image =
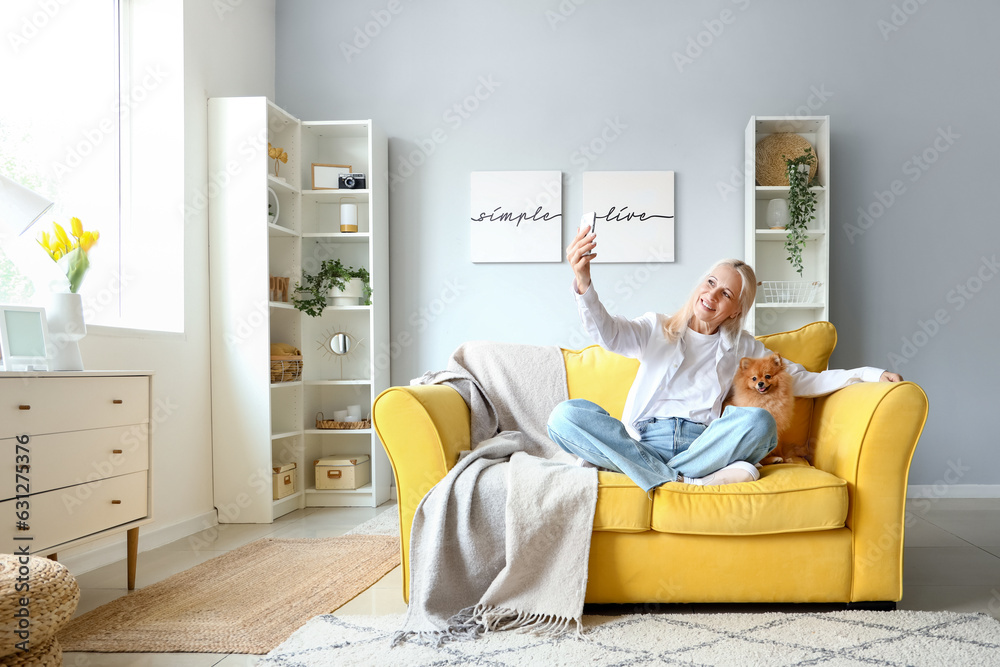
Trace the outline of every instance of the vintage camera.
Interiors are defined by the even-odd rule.
[[[364,173],[351,173],[349,174],[341,174],[339,177],[339,189],[366,189],[366,181]]]

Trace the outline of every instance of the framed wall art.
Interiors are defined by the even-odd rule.
[[[502,172],[471,172],[471,258],[474,263],[503,262],[560,262],[562,258],[562,175],[561,171],[506,171]]]
[[[610,171],[606,172],[583,172],[583,212],[596,211],[597,244],[597,256],[593,261],[597,263],[674,262],[674,171]]]

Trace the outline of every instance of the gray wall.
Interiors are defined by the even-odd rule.
[[[596,266],[594,283],[620,314],[635,316],[647,310],[671,311],[685,298],[699,274],[718,258],[743,254],[743,136],[750,115],[829,114],[832,128],[831,316],[841,339],[831,365],[892,367],[922,385],[931,399],[931,415],[912,468],[910,484],[1000,484],[996,428],[987,428],[996,392],[999,280],[1000,227],[990,201],[998,144],[996,65],[1000,52],[993,30],[1000,20],[1000,6],[992,2],[738,1],[671,2],[386,0],[277,0],[276,103],[303,119],[374,118],[390,136],[391,189],[391,300],[394,385],[444,365],[451,351],[464,340],[483,339],[582,347],[568,264],[473,265],[469,259],[469,172],[476,170],[562,170],[566,240],[581,212],[581,173],[586,170],[676,170],[676,259],[674,264]],[[858,207],[876,214],[858,225]]]

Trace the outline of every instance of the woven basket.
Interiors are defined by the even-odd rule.
[[[365,419],[360,421],[350,422],[339,422],[335,420],[328,420],[324,419],[323,412],[318,412],[316,419],[316,429],[346,430],[355,430],[371,428],[371,420]]]
[[[758,184],[762,186],[789,186],[785,158],[794,159],[805,154],[806,147],[812,149],[811,144],[798,134],[790,133],[776,133],[763,138],[756,146],[756,179]],[[815,177],[817,169],[817,163],[810,164],[809,183]],[[813,148],[813,156],[817,154]]]
[[[273,383],[297,381],[301,378],[303,366],[302,355],[271,355],[270,359],[271,377],[271,382]]]
[[[26,566],[19,562],[19,556],[4,554],[0,556],[0,613],[5,620],[0,625],[0,654],[12,657],[3,657],[0,662],[6,665],[59,665],[61,661],[61,648],[55,638],[56,632],[71,619],[79,602],[80,592],[77,582],[62,564],[43,557],[28,556]],[[23,640],[17,636],[17,623],[11,621],[20,608],[21,597],[27,597],[31,600],[28,608],[30,616],[30,651],[22,652],[16,648],[16,643]],[[20,567],[27,567],[27,579],[30,586],[30,595],[16,591],[18,577],[23,575]]]

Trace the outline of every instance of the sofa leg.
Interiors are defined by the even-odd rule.
[[[852,610],[888,611],[892,611],[896,610],[896,602],[892,601],[860,601],[856,602],[851,602],[846,604],[846,610]]]

